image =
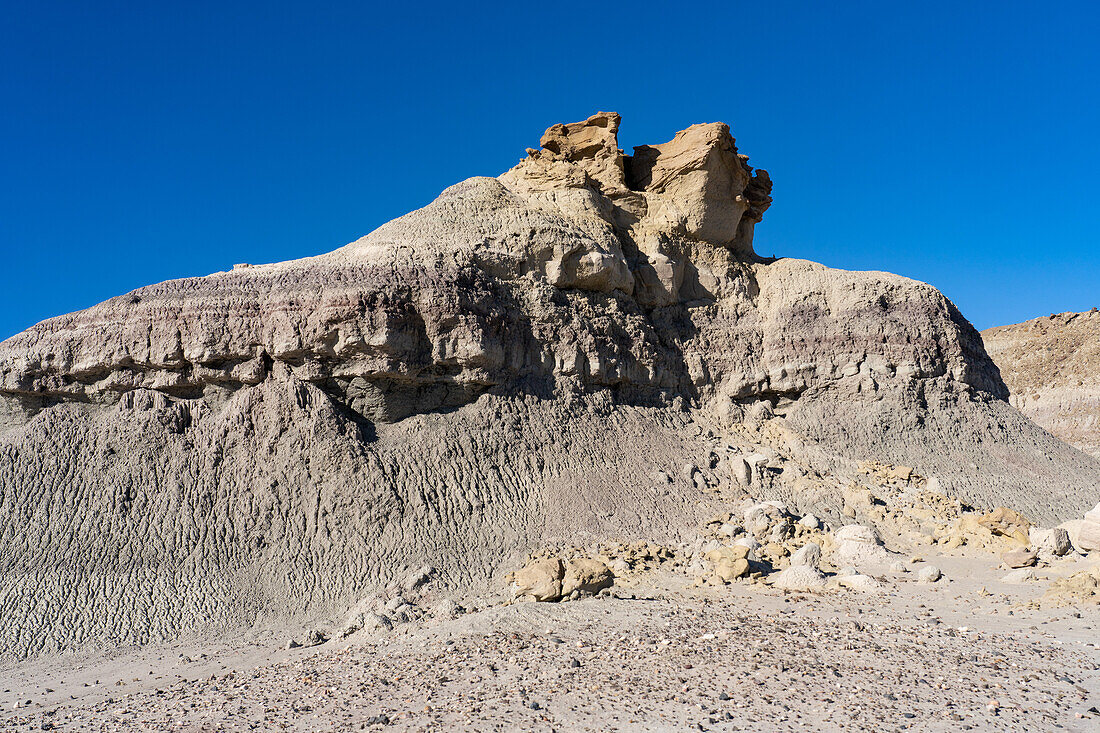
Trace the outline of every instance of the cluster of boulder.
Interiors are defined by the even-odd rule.
[[[643,540],[637,540],[629,542],[615,541],[600,543],[598,547],[597,559],[606,564],[617,579],[629,578],[667,565],[674,566],[679,562],[675,549],[664,545]]]
[[[958,517],[973,509],[963,502],[944,493],[937,478],[921,476],[908,466],[865,461],[858,464],[859,480],[852,480],[842,491],[844,516],[851,518],[859,517],[866,523],[875,525],[903,537],[910,537],[915,544],[933,543]]]
[[[1100,550],[1100,505],[1080,519],[1055,527],[1039,527],[1015,509],[1002,506],[983,512],[942,491],[938,479],[921,475],[908,466],[865,461],[848,477],[836,483],[839,501],[826,511],[829,521],[810,513],[798,515],[783,502],[746,500],[735,510],[716,514],[704,523],[694,543],[671,548],[642,541],[605,543],[588,552],[575,547],[552,556],[534,558],[511,576],[513,600],[555,601],[572,599],[601,592],[616,583],[630,584],[634,576],[663,567],[680,569],[699,586],[722,586],[737,582],[757,583],[789,591],[840,590],[881,591],[890,577],[910,573],[916,582],[935,583],[943,577],[940,569],[915,557],[909,560],[885,547],[880,531],[899,539],[902,546],[930,545],[945,553],[979,550],[997,555],[1010,573],[1002,580],[1015,584],[1037,579],[1034,568],[1076,554]],[[729,503],[728,490],[751,490],[767,484],[771,473],[789,472],[793,464],[778,451],[755,443],[751,452],[728,445],[726,451],[713,450],[708,471],[686,463],[682,473],[704,493],[718,493]],[[1099,572],[1087,572],[1064,580],[1058,592],[1079,598],[1098,588]]]
[[[1050,528],[1037,527],[1013,509],[998,507],[984,514],[975,512],[964,514],[957,519],[950,528],[937,538],[937,542],[949,551],[964,547],[989,551],[998,555],[1004,567],[1011,571],[1002,580],[1011,583],[1022,583],[1038,579],[1033,568],[1050,565],[1060,559],[1077,555],[1084,556],[1100,548],[1100,512],[1094,509],[1083,519]]]
[[[1028,526],[1026,541],[1001,554],[1003,564],[1012,570],[1001,580],[1011,583],[1022,583],[1037,580],[1036,568],[1052,564],[1059,559],[1086,556],[1095,559],[1100,550],[1100,504],[1085,514],[1084,519],[1072,520],[1056,527],[1047,529]],[[1100,603],[1100,564],[1094,564],[1089,568],[1054,578],[1045,592],[1033,605],[1058,607],[1072,605]],[[1014,540],[1023,540],[1017,530],[1013,534]]]
[[[564,561],[557,557],[545,557],[531,562],[511,575],[513,599],[525,601],[549,601],[574,600],[584,595],[593,595],[614,584],[614,576],[608,565],[599,559],[584,557],[573,558]]]
[[[1086,555],[1100,549],[1100,505],[1083,517],[1054,527],[1040,527],[1016,510],[1002,506],[983,512],[943,493],[937,479],[920,476],[907,467],[873,462],[862,462],[857,472],[865,478],[863,482],[850,484],[844,491],[845,515],[859,514],[873,524],[888,527],[903,537],[907,536],[916,545],[929,544],[946,553],[979,550],[997,555],[1009,573],[1003,578],[1004,582],[1021,583],[1038,579],[1034,568],[1053,563],[1061,558]],[[1090,586],[1093,575],[1087,571],[1073,583]]]
[[[530,558],[526,565],[510,575],[512,598],[516,601],[566,601],[602,592],[619,580],[664,566],[681,569],[694,579],[695,586],[721,586],[740,581],[765,584],[784,590],[810,591],[823,589],[880,590],[884,573],[908,573],[910,569],[897,553],[888,551],[874,528],[858,524],[843,525],[834,531],[814,514],[798,516],[780,501],[747,503],[739,513],[728,512],[712,517],[694,545],[673,548],[642,542],[601,544],[594,557],[574,548],[567,552]],[[942,575],[938,569],[929,564],[916,568],[918,580],[935,583]]]
[[[904,535],[907,526],[914,544],[930,544],[947,553],[973,551],[988,552],[998,556],[1007,573],[1001,582],[1016,584],[1039,580],[1036,569],[1100,551],[1100,504],[1082,517],[1051,528],[1038,526],[1016,510],[1001,506],[986,512],[976,510],[962,502],[940,493],[936,479],[925,479],[901,467],[867,463],[860,466],[860,472],[868,476],[873,486],[850,487],[846,493],[845,506],[861,506],[861,512],[875,521],[890,525]],[[1100,602],[1100,566],[1054,579],[1040,603],[1044,605],[1066,605],[1084,602]]]
[[[738,510],[713,515],[703,526],[695,544],[672,547],[643,540],[603,542],[591,548],[570,547],[531,555],[525,565],[509,575],[512,602],[558,602],[605,594],[617,583],[632,584],[639,575],[663,568],[680,570],[693,578],[695,586],[722,586],[737,582],[757,583],[786,591],[808,592],[843,589],[866,592],[883,590],[888,578],[912,572],[917,582],[934,584],[943,577],[939,568],[914,557],[906,561],[901,554],[888,550],[871,522],[845,524],[835,528],[813,514],[797,514],[781,501],[745,502]],[[1100,549],[1100,505],[1079,520],[1051,528],[1038,527],[1014,509],[999,507],[983,514],[938,491],[937,481],[919,476],[906,467],[866,463],[859,467],[873,485],[851,484],[843,491],[845,514],[858,514],[896,529],[906,523],[917,528],[911,539],[951,551],[964,547],[996,553],[1011,572],[1002,580],[1017,583],[1036,579],[1034,567],[1076,553],[1083,554]],[[302,642],[292,641],[289,646],[306,646],[326,642],[331,635],[342,639],[361,630],[384,630],[429,616],[453,617],[464,610],[446,599],[430,610],[421,602],[435,570],[426,566],[410,574],[404,581],[360,602],[334,634],[312,629]],[[1100,571],[1100,567],[1054,580],[1043,601],[1057,605],[1100,600]]]
[[[799,516],[791,512],[781,501],[767,501],[744,506],[739,523],[730,515],[715,518],[722,539],[712,539],[697,551],[690,568],[697,585],[722,585],[744,578],[786,590],[806,591],[843,588],[862,591],[873,591],[882,588],[881,575],[886,572],[908,572],[907,568],[898,555],[887,550],[875,530],[868,526],[859,524],[844,525],[833,531],[813,514]],[[927,574],[921,578],[933,582],[939,578],[939,571],[933,568],[934,576]]]
[[[1030,521],[1014,510],[1004,507],[998,507],[987,513],[970,512],[962,514],[949,526],[937,532],[935,536],[935,542],[946,550],[953,550],[963,546],[1003,553],[1027,546],[1030,542],[1030,535],[1034,527]]]
[[[568,547],[553,553],[545,552],[530,556],[524,567],[508,575],[513,601],[554,601],[571,600],[600,593],[617,582],[630,584],[635,577],[661,567],[675,567],[680,565],[681,551],[676,548],[643,540],[601,542],[593,548]]]

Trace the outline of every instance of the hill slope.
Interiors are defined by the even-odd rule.
[[[601,113],[583,122],[551,127],[525,160],[499,178],[474,178],[446,189],[437,200],[328,255],[153,285],[33,327],[0,345],[0,651],[18,657],[93,644],[137,643],[334,613],[424,563],[433,566],[443,588],[487,588],[532,547],[615,537],[674,542],[701,519],[700,490],[727,487],[838,517],[858,459],[906,463],[974,505],[1010,504],[1043,523],[1078,516],[1095,503],[1100,464],[1058,441],[1016,413],[977,332],[944,296],[928,285],[889,274],[843,272],[800,260],[763,260],[752,251],[752,233],[771,201],[771,178],[747,165],[724,124],[698,125],[627,157],[617,148],[618,115]]]
[[[1082,313],[1065,313],[1038,318],[1019,324],[993,328],[982,332],[987,349],[1000,368],[1003,377],[1010,390],[1010,402],[1031,419],[1065,441],[1100,458],[1100,312],[1094,310]]]

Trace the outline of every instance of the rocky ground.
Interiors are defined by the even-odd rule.
[[[1100,648],[1096,643],[1100,612],[1095,604],[1054,608],[1037,603],[1047,584],[1006,584],[995,556],[933,557],[945,576],[935,584],[918,582],[914,572],[883,578],[880,592],[824,591],[803,594],[750,583],[693,587],[681,573],[655,571],[609,594],[570,602],[494,605],[449,619],[433,617],[308,648],[278,649],[275,635],[216,645],[175,645],[113,656],[36,662],[4,672],[2,725],[13,730],[441,730],[805,730],[1096,730],[1100,723]],[[1041,571],[1042,578],[1066,576],[1090,563],[1086,558],[1070,558]]]

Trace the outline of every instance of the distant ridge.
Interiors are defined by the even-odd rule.
[[[982,333],[988,350],[1000,368],[1003,377],[1011,392],[1010,401],[1027,416],[1063,440],[1095,456],[1100,457],[1100,311],[1095,307],[1088,312],[1055,314],[1012,325],[988,329]]]

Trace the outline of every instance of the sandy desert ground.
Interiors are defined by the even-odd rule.
[[[1089,564],[1087,559],[1064,560],[1041,572],[1039,583],[1005,584],[995,556],[931,557],[945,573],[938,584],[918,583],[913,573],[891,574],[882,593],[788,592],[756,585],[692,588],[681,575],[658,571],[608,595],[570,602],[494,605],[449,619],[433,618],[306,648],[284,649],[286,638],[273,631],[215,645],[176,644],[105,656],[87,655],[26,664],[4,671],[2,726],[15,730],[558,730],[877,730],[881,731],[1038,730],[1096,731],[1100,726],[1099,607],[1038,608],[1032,604],[1044,590],[1043,576],[1065,575]]]

